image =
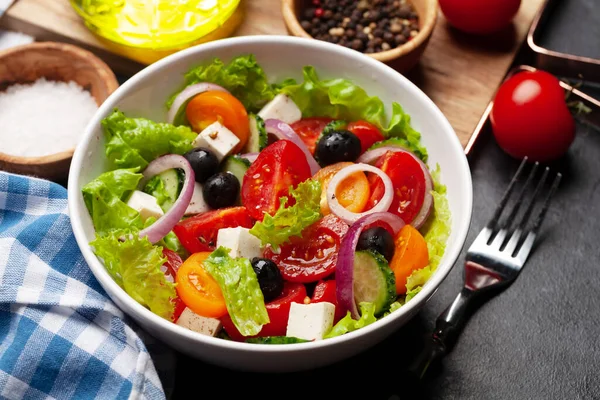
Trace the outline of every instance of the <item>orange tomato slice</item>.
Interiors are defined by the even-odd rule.
[[[218,91],[208,91],[197,95],[189,101],[186,107],[186,116],[193,130],[199,133],[208,126],[217,121],[218,121],[234,133],[241,140],[233,151],[235,153],[239,152],[247,142],[249,135],[249,125],[247,111],[241,102],[235,97],[229,93]]]
[[[368,180],[363,172],[357,172],[344,179],[338,186],[336,192],[336,196],[340,204],[349,211],[357,213],[362,212],[365,208],[370,196],[370,188]],[[321,207],[321,213],[326,216],[331,212],[329,208],[326,195],[328,184],[335,174],[343,168],[353,164],[350,162],[342,162],[330,165],[323,168],[316,173],[313,178],[321,183],[322,189],[321,199],[320,203]]]
[[[429,263],[429,255],[426,241],[417,229],[410,225],[405,225],[398,233],[395,238],[395,247],[394,254],[390,263],[390,268],[394,271],[396,282],[396,290],[397,294],[406,294],[406,285],[408,277],[416,270],[426,267]]]
[[[212,253],[208,252],[199,252],[193,254],[182,264],[177,272],[176,279],[176,289],[179,296],[183,303],[195,313],[202,316],[212,318],[218,318],[227,314],[226,304],[220,288],[215,280],[203,267],[203,262]]]

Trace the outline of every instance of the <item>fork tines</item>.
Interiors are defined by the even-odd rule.
[[[487,226],[493,232],[487,243],[498,242],[500,250],[506,250],[515,256],[526,240],[531,245],[543,222],[553,196],[557,189],[562,177],[562,173],[556,173],[539,212],[531,224],[527,225],[542,193],[550,172],[550,167],[545,167],[532,193],[529,194],[538,174],[539,163],[535,162],[531,168],[515,200],[509,215],[503,219],[501,217],[516,187],[528,164],[528,159],[524,158],[508,186],[492,217]],[[526,203],[525,211],[520,215],[520,220],[514,228],[513,227],[518,218],[519,210]]]

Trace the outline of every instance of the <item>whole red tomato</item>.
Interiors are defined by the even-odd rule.
[[[440,7],[444,15],[450,24],[461,31],[474,34],[489,34],[500,30],[509,24],[519,9],[522,0],[439,0]]]
[[[565,93],[556,77],[546,72],[538,70],[533,72],[527,71],[518,73],[509,78],[501,85],[496,94],[490,116],[493,133],[499,146],[510,155],[516,158],[522,158],[526,156],[532,161],[546,162],[556,159],[565,154],[572,143],[575,135],[575,121],[566,103]]]

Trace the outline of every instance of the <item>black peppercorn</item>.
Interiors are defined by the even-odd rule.
[[[420,31],[418,15],[412,5],[405,0],[313,0],[308,7],[301,12],[300,26],[315,39],[333,43],[369,54],[390,49],[401,45],[412,39]]]

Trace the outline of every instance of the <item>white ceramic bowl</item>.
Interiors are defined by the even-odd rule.
[[[193,47],[167,57],[149,66],[128,80],[105,101],[89,124],[73,156],[68,185],[68,198],[73,230],[80,248],[94,275],[115,303],[147,331],[179,351],[205,361],[229,368],[261,372],[281,372],[305,370],[334,363],[363,351],[379,342],[399,328],[418,312],[434,293],[450,271],[463,246],[471,220],[472,202],[472,188],[470,170],[461,145],[453,129],[443,114],[426,95],[406,78],[382,63],[355,51],[336,45],[309,39],[281,36],[249,36],[221,40]],[[284,345],[266,345],[242,343],[205,336],[186,329],[161,318],[139,304],[114,282],[88,245],[95,235],[91,219],[86,209],[81,193],[81,188],[105,170],[104,139],[100,123],[116,106],[128,115],[145,117],[158,121],[166,120],[165,100],[183,84],[183,75],[190,67],[217,57],[226,60],[238,55],[253,53],[271,81],[292,77],[301,80],[302,66],[313,65],[322,78],[347,78],[362,86],[372,95],[379,96],[388,106],[394,101],[398,101],[411,116],[413,126],[422,133],[422,141],[429,151],[429,166],[441,165],[441,181],[447,186],[447,194],[452,216],[452,229],[444,257],[436,271],[417,296],[392,314],[366,327],[339,337],[314,342]]]

